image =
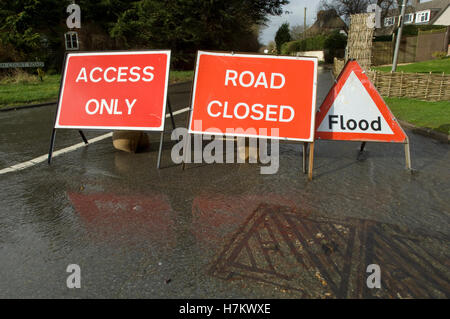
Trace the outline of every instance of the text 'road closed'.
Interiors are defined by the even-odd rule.
[[[229,129],[241,129],[245,131],[259,131],[263,129],[268,132],[273,128],[278,128],[279,136],[266,135],[260,137],[269,137],[308,141],[313,141],[316,90],[317,58],[283,57],[203,52],[199,52],[197,60],[196,74],[189,131],[193,133],[204,133],[225,132]],[[195,121],[201,121],[202,131],[196,130]],[[244,132],[243,136],[255,136]]]

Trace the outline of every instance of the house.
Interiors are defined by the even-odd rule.
[[[419,0],[409,0],[406,9],[404,24],[408,25],[412,24],[417,25],[439,25],[450,26],[450,0],[433,0],[429,1]],[[379,33],[387,35],[392,33],[399,24],[400,14],[400,8],[396,8],[388,11],[382,22],[382,27]]]
[[[450,34],[450,0],[435,0],[429,1],[409,0],[405,12],[404,23],[406,27],[410,26],[410,34],[404,32],[400,43],[399,52],[399,63],[405,63],[430,60],[433,59],[436,53],[448,52]],[[398,27],[400,11],[398,7],[394,9],[389,10],[383,20],[383,27],[375,30],[375,36],[380,38],[382,42],[375,42],[373,52],[375,63],[382,64],[391,62],[394,48],[393,36]],[[417,32],[417,29],[421,30],[420,26],[428,26],[421,29],[431,29],[432,26],[436,26],[435,31]],[[382,36],[388,36],[389,40]],[[411,28],[416,25],[418,28]]]
[[[322,10],[317,13],[317,18],[313,25],[306,30],[305,33],[306,37],[311,37],[322,34],[328,34],[334,31],[337,31],[346,33],[348,28],[345,22],[338,15],[334,9],[327,10]]]

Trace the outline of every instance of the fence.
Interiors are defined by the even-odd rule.
[[[381,42],[373,42],[372,59],[372,65],[382,65],[391,64],[393,60],[393,55],[395,43],[391,41]],[[416,54],[418,42],[418,36],[410,36],[408,37],[402,37],[399,49],[398,63],[410,63],[416,61]],[[428,54],[432,55],[431,48],[426,48]]]
[[[390,41],[385,41],[381,42],[373,42],[372,55],[372,65],[382,65],[391,64],[393,59],[393,51],[394,44]]]
[[[370,70],[368,75],[372,82],[376,87],[382,96],[391,97],[405,97],[428,101],[450,100],[450,75],[428,73],[430,74],[415,73],[393,72],[385,72]]]
[[[433,58],[433,53],[437,51],[447,51],[448,43],[448,39],[450,32],[450,27],[437,30],[427,31],[419,31],[419,36],[412,36],[402,37],[401,43],[399,49],[398,63],[409,63],[429,60]],[[374,42],[372,52],[372,65],[380,65],[391,64],[393,59],[394,45],[396,44],[392,41],[385,41],[381,42]]]
[[[437,51],[446,51],[448,44],[448,39],[449,35],[450,27],[446,27],[448,28],[440,30],[424,31],[419,31],[417,41],[418,45],[417,47],[417,51],[415,55],[415,61],[423,61],[433,59],[432,54]]]
[[[371,70],[366,73],[381,95],[389,97],[405,97],[428,101],[450,100],[450,75],[440,74],[434,74],[394,72],[386,72]],[[333,74],[335,78],[339,75],[345,64],[344,60],[341,60],[334,58]]]

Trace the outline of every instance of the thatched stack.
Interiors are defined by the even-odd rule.
[[[350,26],[348,37],[347,46],[347,59],[356,59],[360,65],[364,70],[369,70],[371,63],[372,49],[372,45],[374,29],[373,27],[369,27],[368,22],[374,14],[366,13],[363,14],[359,14],[351,15]]]

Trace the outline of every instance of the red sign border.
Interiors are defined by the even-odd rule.
[[[325,99],[317,112],[316,121],[316,125],[315,140],[331,140],[354,141],[358,141],[362,142],[366,141],[373,142],[400,143],[407,143],[407,136],[383,99],[376,88],[359,65],[356,60],[349,60],[346,64],[328,93]],[[319,132],[317,129],[325,118],[334,101],[334,97],[338,96],[340,91],[346,82],[352,71],[353,71],[374,102],[394,134],[351,133],[333,132]],[[349,134],[355,136],[355,138],[348,139]],[[379,139],[384,137],[387,139]],[[391,124],[393,121],[394,125]]]
[[[318,78],[317,80],[318,70],[318,57],[310,57],[300,56],[296,57],[292,56],[255,54],[247,53],[237,53],[229,52],[197,50],[197,55],[192,95],[188,128],[188,134],[212,135],[238,137],[260,138],[308,142],[313,142],[315,138],[315,124],[316,108],[317,88]],[[199,63],[200,56],[204,54],[207,55],[234,57],[247,57],[279,59],[302,60],[314,61],[314,73],[313,92],[311,118],[310,138],[308,139],[289,138],[283,137],[267,136],[263,136],[251,134],[229,133],[223,132],[195,131],[191,130],[191,126],[194,106],[195,102],[195,96]]]
[[[110,51],[88,51],[70,52],[66,53],[64,61],[64,67],[61,79],[56,115],[54,125],[54,129],[76,129],[99,130],[124,130],[147,131],[152,131],[163,132],[165,125],[167,100],[168,96],[168,90],[170,71],[171,50],[134,50],[130,51],[126,50],[112,50]],[[61,125],[59,123],[62,99],[64,92],[64,88],[66,77],[66,72],[69,60],[71,56],[80,56],[113,55],[132,55],[135,54],[167,54],[166,78],[166,82],[164,94],[162,121],[160,127],[144,127],[108,126],[83,126]]]

